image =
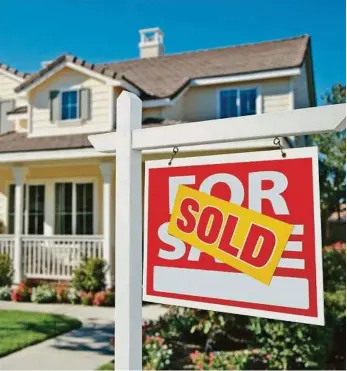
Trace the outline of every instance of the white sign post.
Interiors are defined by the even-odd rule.
[[[192,146],[288,136],[295,136],[345,130],[346,104],[341,104],[259,115],[198,122],[142,129],[142,102],[135,94],[123,91],[117,101],[117,132],[94,135],[89,136],[89,140],[97,151],[116,155],[116,235],[115,239],[116,253],[116,260],[115,264],[116,276],[115,288],[116,292],[115,343],[115,370],[138,370],[142,368],[142,275],[141,271],[142,259],[142,167],[141,152],[145,153],[149,150],[179,146]]]

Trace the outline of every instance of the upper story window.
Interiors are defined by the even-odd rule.
[[[78,106],[79,108],[78,99],[78,91],[74,90],[70,90],[72,91],[63,91],[61,95],[61,120],[71,120],[79,118],[79,111]]]
[[[240,116],[253,115],[257,113],[257,91],[256,87],[251,89],[235,89],[221,90],[219,93],[219,118],[225,118],[236,117]]]
[[[88,88],[83,88],[76,90],[61,90],[63,91],[56,90],[50,91],[49,97],[50,105],[50,119],[52,123],[66,122],[75,120],[77,121],[84,122],[91,119],[91,90]]]

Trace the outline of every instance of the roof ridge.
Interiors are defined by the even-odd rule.
[[[201,53],[211,51],[230,49],[234,49],[251,46],[269,44],[273,44],[281,42],[301,39],[310,38],[310,34],[302,34],[302,35],[285,38],[276,39],[265,41],[253,42],[234,45],[225,46],[221,47],[209,48],[194,50],[182,52],[167,54],[162,55],[155,57],[149,58],[145,58],[149,60],[153,59],[157,60],[173,56],[177,56],[189,54]],[[113,64],[120,64],[138,61],[146,59],[136,58],[131,59],[126,59],[126,60],[101,63],[98,63],[98,65],[107,65],[112,68],[113,67],[108,65]]]

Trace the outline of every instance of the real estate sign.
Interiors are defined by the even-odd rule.
[[[145,186],[144,264],[144,300],[159,303],[300,322],[324,325],[324,315],[322,273],[322,256],[319,196],[318,153],[316,148],[286,149],[286,158],[282,158],[277,150],[269,151],[175,159],[170,167],[167,160],[150,161],[146,163]]]

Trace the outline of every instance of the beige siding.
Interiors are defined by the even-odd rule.
[[[75,71],[68,68],[64,68],[46,81],[30,92],[29,98],[32,108],[31,118],[32,122],[31,129],[31,135],[35,136],[58,135],[104,131],[110,130],[112,126],[111,117],[111,95],[115,95],[113,89],[102,82]],[[50,122],[49,99],[49,94],[51,90],[60,90],[79,89],[81,88],[90,88],[91,92],[91,120],[79,125],[69,125],[68,123],[54,124]]]
[[[261,86],[262,97],[263,109],[263,113],[267,113],[287,110],[291,108],[290,84],[289,79],[283,80],[279,80],[267,83],[263,83]]]
[[[3,74],[0,69],[0,100],[4,100],[15,97],[14,88],[19,84],[18,80],[10,78],[8,75]]]
[[[293,81],[294,89],[294,108],[296,109],[309,107],[310,105],[309,100],[309,96],[307,82],[307,77],[306,64],[305,62],[301,70],[302,72],[299,76],[295,77]]]
[[[260,101],[260,109],[263,113],[286,110],[291,108],[290,88],[289,79],[274,79],[266,82],[257,81],[253,81],[246,84],[230,84],[206,86],[196,87],[192,87],[176,102],[175,106],[169,107],[165,107],[161,109],[161,116],[165,118],[174,119],[181,119],[185,121],[196,121],[209,120],[218,118],[218,93],[220,89],[254,87],[258,87],[261,96]],[[155,113],[159,113],[159,109],[157,112],[153,109],[144,110],[144,116],[147,117]]]

